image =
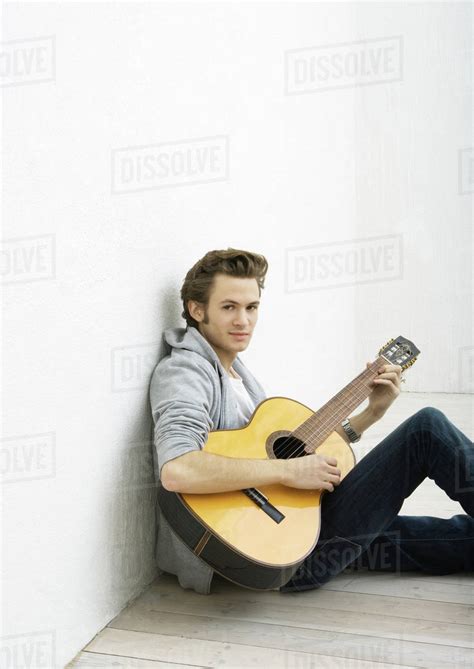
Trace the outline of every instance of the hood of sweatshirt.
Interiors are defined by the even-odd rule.
[[[201,334],[198,329],[194,327],[182,328],[177,327],[168,329],[164,333],[164,340],[168,346],[169,350],[167,353],[170,353],[172,348],[185,349],[198,353],[212,364],[221,375],[227,374],[215,351],[208,342]],[[243,364],[238,355],[236,358],[240,364]]]
[[[214,350],[208,342],[195,327],[182,328],[183,327],[171,328],[164,331],[163,337],[167,350],[164,355],[170,355],[173,348],[189,350],[199,354],[211,364],[221,378],[221,382],[225,387],[230,383],[228,374]],[[246,366],[237,354],[232,366],[242,379],[245,386],[250,395],[257,403],[265,399],[266,395],[264,389],[246,367]]]

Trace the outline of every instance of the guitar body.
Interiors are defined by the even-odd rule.
[[[271,485],[257,488],[284,517],[281,522],[277,522],[241,491],[206,494],[180,494],[167,491],[161,486],[158,491],[160,507],[171,526],[192,551],[223,576],[243,586],[256,589],[277,589],[289,580],[300,564],[316,545],[320,533],[321,503],[322,491],[297,489],[281,485]],[[241,429],[221,430],[210,432],[203,451],[227,457],[255,459],[294,457],[304,456],[300,448],[298,456],[295,448],[285,449],[290,434],[315,413],[298,401],[276,396],[259,404],[247,425]],[[356,464],[352,448],[334,431],[317,449],[317,454],[336,457],[342,480]]]

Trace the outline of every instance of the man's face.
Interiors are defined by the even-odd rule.
[[[215,274],[207,306],[202,304],[190,301],[188,307],[192,316],[199,322],[199,330],[215,350],[218,356],[226,367],[230,365],[238,353],[245,350],[249,344],[258,318],[259,292],[257,280],[253,278],[234,277],[223,274]]]

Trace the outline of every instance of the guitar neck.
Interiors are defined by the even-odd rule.
[[[379,356],[370,366],[356,377],[292,433],[307,444],[305,448],[307,453],[312,453],[335,429],[358,406],[368,397],[372,390],[370,384],[387,361],[383,356]]]

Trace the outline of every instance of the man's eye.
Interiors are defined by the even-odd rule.
[[[233,305],[226,305],[225,304],[224,309],[228,309],[233,307]]]

